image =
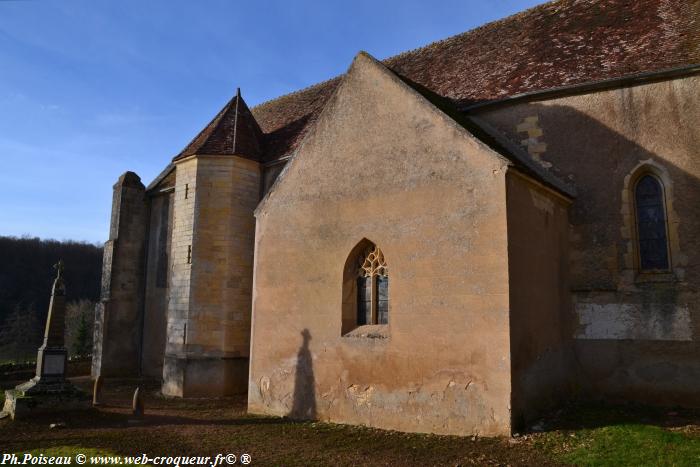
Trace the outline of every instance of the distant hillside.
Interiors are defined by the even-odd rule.
[[[97,301],[99,297],[102,256],[102,248],[92,244],[69,241],[42,240],[38,238],[0,237],[0,330],[5,330],[1,334],[8,334],[9,328],[14,327],[22,332],[12,332],[11,344],[32,349],[40,342],[49,303],[51,288],[55,273],[53,266],[60,258],[65,264],[64,276],[66,285],[67,302]],[[8,340],[9,336],[5,335],[0,340]],[[0,346],[7,345],[9,342],[0,342]]]

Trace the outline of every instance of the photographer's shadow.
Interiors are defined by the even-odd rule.
[[[304,329],[301,333],[303,340],[302,345],[298,350],[292,408],[287,416],[292,419],[301,420],[316,419],[317,411],[315,395],[315,381],[312,358],[308,343],[311,339],[308,329]]]

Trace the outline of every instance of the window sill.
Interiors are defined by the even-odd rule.
[[[673,272],[667,271],[660,271],[658,272],[651,271],[647,272],[641,272],[636,275],[635,280],[635,284],[660,283],[669,283],[680,282],[676,276]]]
[[[351,331],[342,336],[345,338],[354,338],[377,339],[387,339],[390,337],[389,330],[389,326],[385,324],[379,325],[365,325],[359,326]]]

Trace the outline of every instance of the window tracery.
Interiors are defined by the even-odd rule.
[[[388,324],[388,308],[389,304],[388,293],[388,268],[384,255],[379,247],[375,245],[365,250],[364,254],[358,258],[357,297],[357,325],[374,324]]]

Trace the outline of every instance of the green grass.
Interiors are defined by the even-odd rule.
[[[55,416],[15,422],[0,421],[0,439],[7,452],[70,456],[73,460],[78,452],[87,456],[125,454],[132,456],[144,452],[154,455],[208,455],[212,453],[250,453],[255,465],[311,466],[378,465],[529,465],[672,466],[700,466],[700,411],[676,408],[654,408],[630,404],[614,405],[596,402],[572,404],[542,419],[541,425],[548,431],[520,436],[515,439],[444,436],[386,431],[365,427],[316,422],[295,422],[282,418],[247,415],[244,397],[223,400],[171,399],[154,396],[156,384],[146,391],[147,414],[142,424],[128,423],[134,380],[106,387],[109,400],[121,404],[90,411],[76,412],[66,419],[66,426],[59,430],[47,429]],[[89,390],[89,380],[83,378],[84,389]]]
[[[563,462],[583,466],[700,466],[700,437],[672,431],[657,426],[631,423],[585,429],[569,432],[554,432],[544,435],[537,443],[554,458]]]

